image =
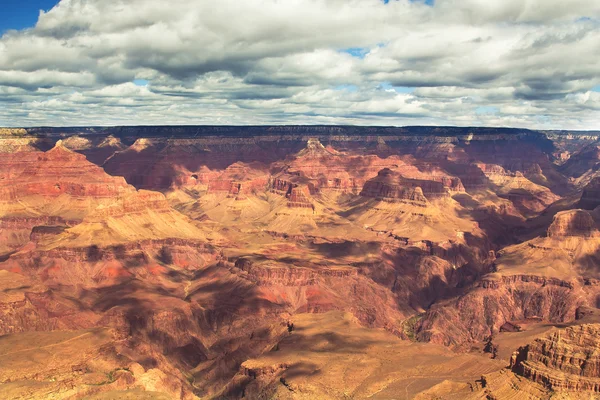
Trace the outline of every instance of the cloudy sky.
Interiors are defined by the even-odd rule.
[[[39,0],[25,1],[3,0],[0,21],[0,126],[172,124],[308,124],[512,126],[545,129],[600,129],[600,0],[134,0]]]

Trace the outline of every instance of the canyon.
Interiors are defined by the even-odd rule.
[[[346,398],[450,399],[587,398],[600,393],[600,313],[600,132],[567,132],[498,128],[305,126],[144,126],[0,129],[0,356],[0,398],[286,399]]]

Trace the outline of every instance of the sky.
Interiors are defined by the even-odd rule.
[[[40,10],[48,11],[58,3],[58,0],[0,0],[0,34],[5,32],[10,29],[23,29],[34,26],[38,18]]]
[[[319,124],[501,126],[541,129],[600,130],[600,1],[580,0],[127,0],[0,0],[0,126],[146,125],[155,124]]]

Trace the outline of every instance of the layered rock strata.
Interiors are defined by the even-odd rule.
[[[546,338],[540,338],[516,351],[511,358],[511,367],[513,371],[533,381],[548,387],[555,391],[581,391],[600,392],[600,324],[585,324],[556,331]]]

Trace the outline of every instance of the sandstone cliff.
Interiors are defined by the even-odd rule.
[[[511,367],[513,371],[533,381],[547,386],[556,391],[581,391],[600,392],[600,324],[587,324],[567,328],[563,330],[558,330],[546,338],[538,339],[532,343],[525,346],[516,351],[511,359]]]

